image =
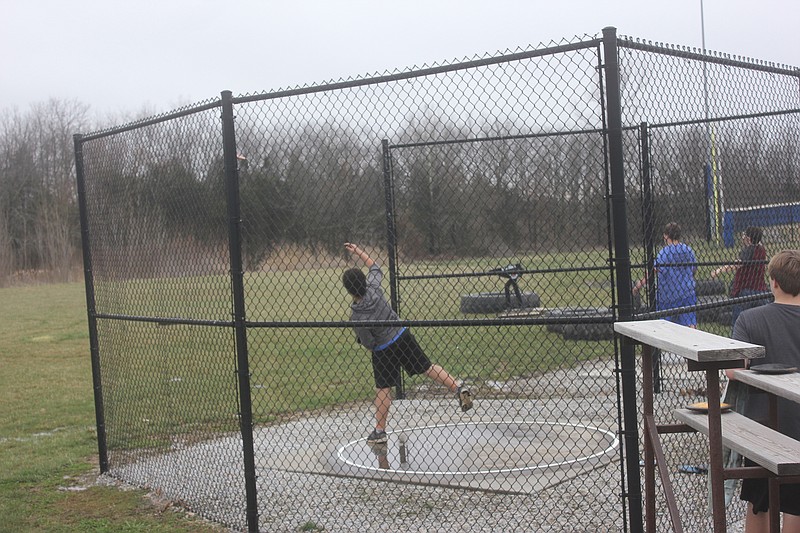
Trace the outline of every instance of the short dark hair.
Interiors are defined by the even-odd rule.
[[[756,244],[760,243],[763,235],[763,230],[759,227],[755,227],[751,226],[746,229],[744,233],[750,240],[752,244]]]
[[[342,276],[342,282],[349,294],[362,298],[366,295],[367,284],[366,281],[366,277],[360,268],[352,268],[345,271]]]
[[[668,238],[675,241],[679,241],[681,238],[681,229],[678,223],[674,222],[670,222],[665,226],[664,233]]]
[[[783,292],[796,296],[800,293],[800,250],[784,250],[775,255],[770,261],[767,268],[767,273],[780,287]]]

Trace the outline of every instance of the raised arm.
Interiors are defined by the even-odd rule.
[[[359,258],[363,261],[367,268],[371,267],[374,263],[374,262],[367,253],[355,244],[353,243],[345,243],[344,246],[350,253]]]
[[[634,293],[639,293],[640,289],[646,285],[647,283],[647,276],[642,277],[639,281],[634,284],[632,291]]]
[[[740,265],[736,264],[730,264],[721,266],[714,270],[710,273],[711,278],[715,278],[721,274],[728,271],[738,269]]]

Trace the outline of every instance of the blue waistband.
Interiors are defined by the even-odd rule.
[[[398,333],[389,341],[386,343],[381,345],[374,348],[373,351],[380,351],[385,349],[391,345],[398,340],[401,335],[407,330],[407,327],[402,327]]]

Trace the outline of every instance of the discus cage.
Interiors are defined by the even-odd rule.
[[[710,280],[711,271],[739,259],[742,230],[759,225],[768,254],[797,246],[800,217],[800,72],[797,68],[625,37],[606,27],[603,34],[416,69],[273,92],[216,98],[158,116],[74,138],[101,473],[154,490],[233,530],[270,531],[453,530],[575,531],[578,523],[586,530],[642,531],[640,400],[641,370],[633,347],[616,343],[612,322],[673,316],[676,310],[656,311],[654,261],[666,222],[677,221],[695,254],[697,304],[679,311],[697,313],[700,328],[727,336],[734,307],[768,302],[769,292],[730,297],[731,274]],[[472,388],[476,407],[463,414],[451,393],[421,376],[405,376],[395,391],[386,446],[368,446],[364,439],[373,426],[373,383],[369,353],[355,343],[341,273],[356,264],[342,244],[356,241],[382,266],[386,298],[432,359]],[[707,444],[701,435],[665,435],[663,440],[686,530],[705,531],[710,527],[703,467]],[[704,381],[664,353],[656,366],[656,414],[669,423],[671,409],[705,398]],[[742,518],[743,506],[731,503],[728,522]],[[666,511],[658,517],[658,530],[672,530]],[[646,273],[648,282],[640,296],[630,290]]]

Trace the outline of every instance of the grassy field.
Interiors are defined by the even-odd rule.
[[[166,504],[155,504],[140,491],[124,491],[92,483],[97,474],[97,450],[84,288],[82,283],[2,288],[2,305],[0,312],[0,402],[0,436],[2,479],[0,486],[1,531],[215,531],[215,526],[185,515]],[[211,434],[236,431],[235,365],[230,329],[100,321],[101,341],[119,358],[104,369],[109,403],[123,400],[135,408],[117,416],[108,442],[115,450],[162,447],[171,432]],[[354,343],[351,330],[331,328],[253,330],[249,336],[255,420],[267,424],[286,414],[354,401],[369,401],[372,394],[369,360]],[[565,364],[554,349],[542,355],[541,346],[554,343],[551,333],[511,334],[499,338],[497,327],[420,329],[418,333],[434,356],[458,375],[480,378],[522,374]],[[348,300],[329,270],[256,275],[247,280],[250,290],[262,296],[252,299],[247,314],[251,320],[346,320]],[[226,283],[216,278],[207,281],[185,278],[169,280],[157,288],[152,282],[130,282],[121,287],[102,287],[103,295],[113,295],[111,300],[98,299],[99,310],[134,314],[226,319],[229,313]],[[431,298],[442,286],[424,280],[408,288],[404,309],[411,318],[459,317],[457,294],[471,289],[461,286],[445,287],[455,298]],[[599,344],[586,342],[578,358],[596,357]],[[302,385],[298,373],[318,384],[310,390]],[[306,307],[282,307],[274,302],[305,302]],[[197,381],[202,381],[203,395],[196,395]]]
[[[236,412],[235,351],[230,327],[185,324],[164,326],[156,323],[100,320],[98,324],[103,361],[104,395],[108,405],[122,406],[108,418],[108,443],[111,450],[169,447],[176,433],[191,442],[238,430],[234,423]],[[320,327],[251,328],[248,334],[254,422],[265,425],[301,413],[356,402],[369,402],[373,394],[369,354],[356,345],[351,328],[331,325]],[[611,343],[566,341],[543,327],[472,326],[466,327],[415,327],[415,333],[432,359],[457,376],[470,380],[471,385],[570,367],[583,360],[614,356]],[[309,266],[304,269],[252,273],[245,276],[248,321],[270,321],[332,323],[347,321],[350,301],[339,281],[342,268]],[[99,313],[229,321],[231,299],[225,292],[225,278],[209,276],[104,283],[97,286]],[[464,319],[459,307],[461,294],[502,289],[504,280],[491,275],[483,278],[427,279],[403,283],[402,315],[410,319]],[[611,288],[602,271],[551,273],[536,281],[546,306],[609,304]],[[485,270],[487,266],[462,262],[413,263],[414,275]],[[602,254],[552,258],[550,268],[583,262],[603,266]],[[541,259],[530,259],[541,266]]]
[[[97,451],[84,289],[82,283],[7,288],[1,290],[0,327],[0,468],[0,501],[1,531],[214,531],[218,528],[145,497],[145,493],[95,485]],[[220,326],[170,325],[100,320],[101,353],[113,355],[104,364],[104,382],[107,405],[127,405],[110,416],[109,445],[114,451],[165,447],[176,433],[199,440],[237,431],[236,364],[231,329]],[[355,401],[368,402],[373,392],[368,356],[356,346],[349,328],[310,328],[254,329],[248,334],[255,423],[268,424],[292,414]],[[457,375],[478,383],[573,366],[582,360],[614,356],[610,342],[567,341],[541,327],[470,326],[414,329],[433,359]],[[290,320],[346,321],[348,301],[338,282],[338,269],[325,268],[251,274],[246,279],[249,296],[247,314],[250,321]],[[194,278],[98,285],[98,312],[214,320],[230,320],[229,284],[223,277]],[[403,287],[402,316],[412,319],[463,318],[459,310],[459,294],[501,290],[503,284],[493,277],[409,280]],[[603,271],[553,273],[526,277],[523,289],[537,291],[544,307],[609,305],[611,288]],[[604,265],[603,252],[540,259],[532,258],[529,267],[557,269],[564,265]],[[412,275],[485,270],[486,265],[416,263]]]
[[[97,450],[83,283],[9,288],[0,290],[0,403],[0,522],[0,531],[19,532],[91,531],[96,532],[179,531],[221,531],[219,527],[205,523],[174,509],[170,504],[154,502],[141,491],[122,491],[115,487],[95,486],[93,480],[97,473]]]

